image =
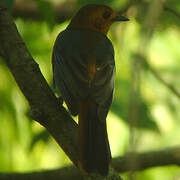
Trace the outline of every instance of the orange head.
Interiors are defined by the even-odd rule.
[[[83,29],[87,29],[97,31],[102,33],[106,35],[109,29],[113,22],[120,21],[128,21],[129,19],[125,17],[119,15],[114,12],[110,7],[103,5],[94,4],[90,4],[81,8],[77,13],[72,19],[68,27],[69,28]]]

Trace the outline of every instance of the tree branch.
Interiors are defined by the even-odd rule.
[[[67,112],[61,105],[49,87],[47,83],[41,73],[38,65],[33,59],[25,46],[25,45],[18,33],[16,27],[11,18],[6,11],[3,1],[0,1],[0,39],[1,55],[12,73],[16,81],[24,95],[28,101],[31,107],[35,120],[37,121],[47,129],[62,148],[75,165],[77,165],[77,130],[78,126],[73,120]],[[180,165],[180,148],[173,148],[166,151],[161,151],[146,153],[129,154],[123,157],[119,158],[113,159],[112,166],[119,172],[123,172],[129,170],[140,170],[154,166],[167,165],[173,164]],[[37,178],[44,176],[46,180],[49,177],[56,179],[63,174],[63,177],[66,177],[66,175],[62,173],[68,172],[67,173],[67,179],[78,176],[78,179],[81,179],[79,171],[74,167],[70,167],[70,171],[61,170],[53,171],[41,172],[41,174],[35,173],[37,175],[32,176],[33,180]],[[13,174],[1,174],[0,179],[4,180],[11,177],[19,179],[23,176],[22,180],[27,175],[31,180],[31,174],[20,174],[17,173]],[[130,163],[132,158],[135,158],[137,161],[136,166]],[[66,178],[58,178],[60,179],[64,179]]]
[[[163,84],[165,85],[163,86],[166,86],[174,95],[180,99],[180,92],[171,84],[163,79],[159,73],[153,68],[149,65],[149,69],[156,78]]]
[[[2,56],[8,67],[12,73],[19,87],[28,101],[31,107],[33,114],[34,119],[37,121],[47,129],[55,139],[75,165],[77,165],[77,125],[58,101],[51,90],[41,73],[38,65],[33,59],[27,49],[23,41],[18,33],[17,29],[11,18],[7,12],[4,4],[2,0],[0,2],[0,46],[2,49]]]
[[[17,180],[27,180],[25,179],[32,180],[43,180],[41,179],[50,180],[58,180],[56,179],[64,180],[74,180],[79,179],[77,180],[82,180],[84,179],[77,168],[73,166],[69,166],[71,167],[66,167],[61,169],[53,170],[49,170],[40,172],[22,173],[0,173],[0,180],[12,180],[10,179]]]
[[[41,21],[45,18],[42,15],[40,10],[39,9],[37,1],[33,0],[15,0],[14,6],[13,8],[12,15],[16,18],[20,17],[24,19],[32,19],[37,21]],[[72,3],[74,2],[69,0],[62,3],[57,3],[59,4],[54,3],[54,1],[50,2],[54,14],[55,20],[57,23],[61,23],[71,18],[73,14],[73,13],[77,7],[76,3]],[[131,0],[127,2],[127,3],[119,12],[120,14],[124,14],[131,6],[142,4],[149,4],[141,0]],[[164,10],[169,12],[173,14],[177,17],[180,18],[180,13],[173,9],[168,7],[167,5],[164,5]]]
[[[37,21],[41,21],[45,19],[44,18],[41,11],[40,10],[38,4],[38,2],[34,0],[16,0],[13,9],[12,14],[16,19],[16,17],[20,17],[26,19],[32,19]],[[69,0],[62,3],[56,4],[52,1],[53,2],[49,1],[49,2],[52,8],[52,10],[54,14],[55,20],[57,23],[61,23],[67,20],[68,19],[70,19],[73,13],[76,8],[76,4],[72,2],[74,1]]]
[[[112,165],[115,170],[120,173],[123,173],[127,171],[138,171],[153,167],[161,166],[174,165],[180,166],[180,147],[172,147],[174,148],[170,148],[163,150],[155,151],[140,153],[128,153],[124,156],[122,157],[114,158],[112,161]],[[65,180],[75,180],[73,179],[83,180],[83,178],[78,169],[73,166],[70,166],[55,170],[51,170],[39,172],[25,173],[1,173],[0,176],[0,180],[8,180],[12,178],[13,176],[13,180],[24,180],[22,179],[35,180],[43,179],[50,180],[54,180],[58,179]],[[136,162],[135,164],[130,162]]]
[[[2,49],[2,56],[22,92],[26,98],[31,108],[33,115],[34,119],[47,129],[64,151],[74,164],[77,166],[78,149],[77,144],[77,130],[78,126],[65,109],[60,103],[51,90],[46,81],[41,73],[38,65],[33,59],[26,47],[18,32],[16,27],[11,18],[7,12],[7,9],[3,0],[0,0],[0,46]],[[100,180],[105,178],[95,173],[83,176],[89,180]],[[113,171],[111,171],[106,179],[111,180],[121,180],[121,177]],[[6,178],[8,176],[4,175],[2,178]],[[14,176],[18,176],[18,174],[14,174]],[[39,178],[39,175],[35,176]]]
[[[146,152],[142,153],[127,153],[125,156],[113,159],[112,165],[115,170],[120,173],[128,171],[138,171],[153,167],[161,166],[174,165],[180,166],[180,147],[175,147],[171,148],[168,148],[163,150]],[[135,162],[135,164],[134,164],[130,162]]]
[[[147,67],[156,78],[157,79],[166,87],[179,99],[180,99],[180,92],[171,84],[162,78],[160,74],[150,65],[144,56],[140,54],[136,54],[136,55],[143,65]]]
[[[180,13],[173,9],[172,9],[165,5],[164,7],[164,11],[165,10],[173,14],[180,19]]]

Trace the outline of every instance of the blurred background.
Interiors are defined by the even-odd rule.
[[[101,3],[110,6],[118,12],[130,18],[129,22],[118,23],[113,25],[108,35],[113,43],[115,49],[116,73],[114,101],[107,119],[108,131],[111,147],[113,157],[124,155],[126,152],[133,151],[143,152],[153,150],[157,150],[180,145],[180,0],[104,0],[39,0],[6,0],[9,10],[13,17],[19,31],[33,57],[40,66],[40,68],[48,83],[52,88],[52,72],[51,57],[53,44],[59,32],[65,29],[72,15],[82,6],[89,3]],[[36,171],[44,169],[51,169],[63,167],[71,164],[71,162],[45,129],[31,118],[31,112],[28,104],[15,82],[11,74],[1,58],[0,60],[0,172],[21,172]],[[125,180],[131,179],[136,180],[176,180],[180,179],[180,168],[173,166],[151,168],[131,174],[127,173],[122,174]]]

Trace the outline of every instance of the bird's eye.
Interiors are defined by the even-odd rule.
[[[110,17],[111,13],[109,11],[105,11],[103,14],[103,18],[106,19],[108,19]]]

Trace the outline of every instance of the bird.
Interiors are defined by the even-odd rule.
[[[106,123],[106,118],[112,102],[114,89],[114,76],[115,72],[114,49],[111,41],[107,36],[108,31],[113,23],[119,21],[128,21],[129,19],[116,13],[108,6],[101,4],[89,4],[82,7],[72,18],[66,29],[59,33],[55,41],[52,54],[53,80],[55,85],[59,91],[61,97],[65,102],[72,116],[78,115],[78,165],[81,170],[86,173],[98,173],[103,176],[107,176],[108,175],[111,158],[111,153],[108,139]]]

